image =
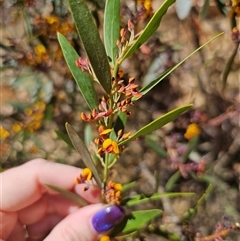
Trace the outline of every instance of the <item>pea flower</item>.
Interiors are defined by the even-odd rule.
[[[119,148],[117,142],[109,138],[105,140],[104,141],[102,145],[102,150],[106,152],[115,154],[119,154]]]
[[[201,132],[199,125],[195,123],[190,124],[187,128],[186,133],[185,131],[184,137],[189,140],[200,134]]]

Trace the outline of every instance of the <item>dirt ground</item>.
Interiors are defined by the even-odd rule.
[[[231,68],[226,87],[222,92],[221,74],[228,59],[235,46],[231,39],[231,30],[228,17],[221,14],[213,3],[205,20],[198,21],[198,8],[196,4],[188,17],[181,21],[177,18],[175,10],[172,6],[163,18],[160,28],[151,40],[139,50],[137,54],[123,63],[122,68],[128,77],[134,76],[141,87],[154,75],[158,74],[177,63],[201,45],[219,33],[225,33],[206,46],[185,62],[148,94],[135,104],[126,129],[133,132],[168,111],[182,105],[192,103],[194,107],[187,113],[153,133],[150,137],[154,139],[157,144],[165,148],[167,142],[171,142],[174,135],[180,135],[179,144],[186,144],[183,135],[187,127],[197,114],[201,116],[200,124],[202,131],[198,145],[192,153],[190,160],[203,160],[206,164],[206,170],[204,174],[209,180],[195,179],[190,176],[178,179],[171,191],[178,192],[194,192],[198,194],[192,198],[180,197],[171,199],[166,197],[163,200],[142,205],[137,208],[159,208],[164,210],[164,216],[155,222],[159,225],[163,225],[168,231],[177,233],[181,236],[183,241],[193,240],[190,234],[199,232],[202,236],[213,234],[219,222],[240,222],[240,120],[239,116],[240,106],[240,56],[239,51]],[[77,93],[72,80],[64,77],[61,73],[51,70],[48,75],[40,72],[35,72],[48,87],[49,93],[57,93],[62,95],[61,99],[56,98],[57,94],[52,94],[47,101],[49,106],[53,106],[53,114],[34,135],[27,136],[24,144],[16,138],[9,142],[8,150],[2,157],[2,165],[3,169],[18,165],[32,158],[41,157],[82,167],[78,153],[71,151],[63,141],[58,139],[55,130],[64,130],[64,123],[70,120],[82,136],[84,133],[84,126],[80,118],[80,112],[86,109],[81,95]],[[113,172],[115,179],[125,183],[139,178],[136,186],[128,193],[132,195],[139,193],[149,194],[155,191],[166,192],[166,183],[175,172],[169,157],[160,156],[149,147],[146,140],[141,138],[136,141],[130,143]],[[22,117],[10,102],[26,104],[31,103],[32,80],[33,74],[16,85],[16,77],[30,73],[27,67],[16,67],[4,69],[1,74],[1,122],[5,127],[9,127]],[[2,42],[7,44],[10,36],[21,36],[24,30],[24,23],[19,21],[17,26],[6,17],[1,25],[2,35]],[[197,203],[208,187],[210,182],[213,188],[202,204],[198,206],[197,214],[190,219],[187,231],[180,221],[183,214]],[[169,240],[146,231],[138,240]],[[240,232],[234,232],[222,240],[240,241]],[[160,1],[153,1],[153,7],[157,8]],[[36,144],[36,138],[39,145],[37,149],[32,149]],[[6,49],[0,54],[6,56]],[[153,67],[158,58],[157,67]],[[2,58],[1,63],[7,60]]]

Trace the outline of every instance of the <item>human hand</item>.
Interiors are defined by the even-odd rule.
[[[6,171],[0,174],[2,190],[0,196],[1,200],[0,215],[0,241],[38,241],[42,240],[47,241],[94,241],[98,240],[101,234],[107,232],[123,219],[124,214],[118,206],[108,206],[100,203],[100,190],[92,186],[88,191],[84,191],[83,184],[75,185],[73,180],[81,171],[81,169],[71,166],[51,162],[41,159],[35,159],[24,164]],[[69,200],[46,187],[45,184],[50,184],[65,189],[73,191],[84,198],[90,205],[80,208]]]

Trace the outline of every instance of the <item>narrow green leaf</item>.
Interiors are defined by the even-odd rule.
[[[188,220],[197,213],[197,209],[206,201],[206,199],[212,191],[213,190],[213,186],[211,183],[206,190],[202,195],[195,205],[193,206],[195,207],[193,207],[188,210],[183,214],[181,222]]]
[[[145,126],[140,129],[135,133],[127,139],[119,143],[120,146],[125,144],[128,142],[141,136],[144,136],[160,128],[166,124],[172,121],[178,117],[180,115],[193,106],[191,105],[184,105],[186,106],[179,107],[171,111],[170,111],[162,116],[161,116]]]
[[[88,205],[88,202],[85,200],[80,196],[68,190],[66,190],[56,186],[48,184],[44,184],[48,187],[55,191],[56,191],[62,195],[75,203],[80,206],[83,207]]]
[[[199,140],[199,135],[197,135],[188,142],[187,150],[186,151],[182,157],[181,163],[186,163],[188,159],[188,157],[193,150],[195,149],[198,144]]]
[[[217,6],[222,14],[227,15],[229,11],[228,8],[228,6],[226,6],[226,1],[224,0],[215,0]]]
[[[179,179],[181,176],[181,174],[179,170],[175,172],[168,180],[165,186],[165,190],[169,192],[170,191],[172,190],[175,184]]]
[[[76,61],[79,57],[77,53],[68,41],[62,34],[58,33],[57,36],[58,36],[58,40],[62,49],[64,57],[71,72],[78,86],[83,97],[91,110],[97,107],[98,105],[98,98],[96,92],[94,88],[93,82],[88,74],[83,72],[80,68],[76,66]]]
[[[151,210],[145,210],[135,211],[131,213],[132,218],[129,218],[125,227],[122,232],[124,235],[124,233],[128,233],[145,227],[147,223],[151,221],[160,216],[161,216],[162,212],[162,210],[158,209],[153,209]]]
[[[110,68],[106,52],[103,44],[100,38],[98,30],[95,24],[92,16],[85,1],[83,0],[69,0],[70,9],[71,9],[76,26],[77,30],[90,62],[93,70],[98,80],[102,86],[105,91],[109,94],[111,90],[111,79]]]
[[[184,62],[193,55],[208,44],[212,41],[225,33],[222,32],[211,39],[204,44],[202,45],[190,54],[177,64],[173,67],[166,71],[162,74],[147,85],[143,87],[140,91],[141,94],[145,95],[147,93],[154,87],[162,80],[165,78],[172,72],[176,69]],[[133,101],[137,100],[138,99],[134,98]]]
[[[120,28],[120,0],[107,0],[106,3],[105,7],[104,22],[104,39],[105,47],[107,54],[110,59],[110,61],[113,65],[114,67],[116,59],[116,58],[118,51],[118,47],[116,43],[118,38],[119,38]]]
[[[91,169],[91,170],[96,181],[100,189],[102,188],[102,183],[100,177],[96,168],[89,152],[84,143],[78,135],[77,133],[69,123],[66,123],[65,126],[72,143],[75,148],[80,154],[87,168]]]
[[[185,192],[181,192],[177,193],[177,192],[175,193],[156,193],[149,196],[146,196],[142,194],[138,195],[137,195],[133,197],[127,198],[126,196],[125,201],[123,198],[124,205],[130,207],[141,204],[151,201],[156,201],[160,200],[165,197],[171,198],[180,197],[190,197],[195,195],[195,193],[189,192],[183,193]]]
[[[119,111],[118,116],[114,124],[114,132],[112,132],[111,134],[113,133],[113,136],[110,136],[112,137],[110,138],[115,137],[115,141],[116,140],[118,131],[121,130],[125,131],[124,130],[127,120],[127,115],[125,113],[121,112],[120,113]]]
[[[133,181],[128,183],[123,184],[123,186],[122,193],[123,193],[128,190],[132,188],[136,185],[137,181]]]
[[[163,149],[156,141],[149,137],[147,137],[146,140],[146,144],[153,150],[158,154],[163,157],[166,158],[168,155],[166,151],[166,150]]]
[[[67,145],[71,147],[74,148],[70,139],[68,135],[63,132],[59,130],[55,130],[56,135],[57,133],[58,138],[62,139],[66,144],[69,144]]]
[[[228,76],[230,72],[231,68],[231,67],[238,52],[239,47],[239,43],[236,43],[232,53],[229,58],[226,64],[225,65],[222,75],[222,86],[223,84],[222,90],[224,90],[226,86]]]
[[[160,24],[162,18],[165,14],[167,10],[176,0],[165,0],[163,4],[160,7],[155,13],[143,31],[137,39],[128,50],[119,60],[119,64],[121,64],[123,60],[130,56],[137,49],[150,38],[153,34],[158,28]]]
[[[206,17],[207,16],[210,5],[210,1],[209,0],[205,0],[205,1],[202,7],[201,6],[201,10],[199,14],[200,20],[204,20]]]
[[[24,20],[25,20],[25,24],[27,32],[27,34],[30,42],[31,41],[33,40],[33,38],[32,25],[30,21],[30,15],[28,11],[28,8],[27,7],[23,7],[23,11],[22,9]]]
[[[84,129],[84,142],[87,148],[88,147],[89,147],[91,142],[93,141],[94,137],[92,128],[90,124],[86,124],[85,128]]]

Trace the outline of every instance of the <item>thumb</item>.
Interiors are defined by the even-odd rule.
[[[79,241],[96,241],[100,238],[101,234],[107,233],[109,231],[124,218],[124,213],[121,207],[114,205],[109,206],[101,204],[93,204],[82,208],[63,219],[60,223],[57,224],[51,232],[44,240],[45,241]]]

